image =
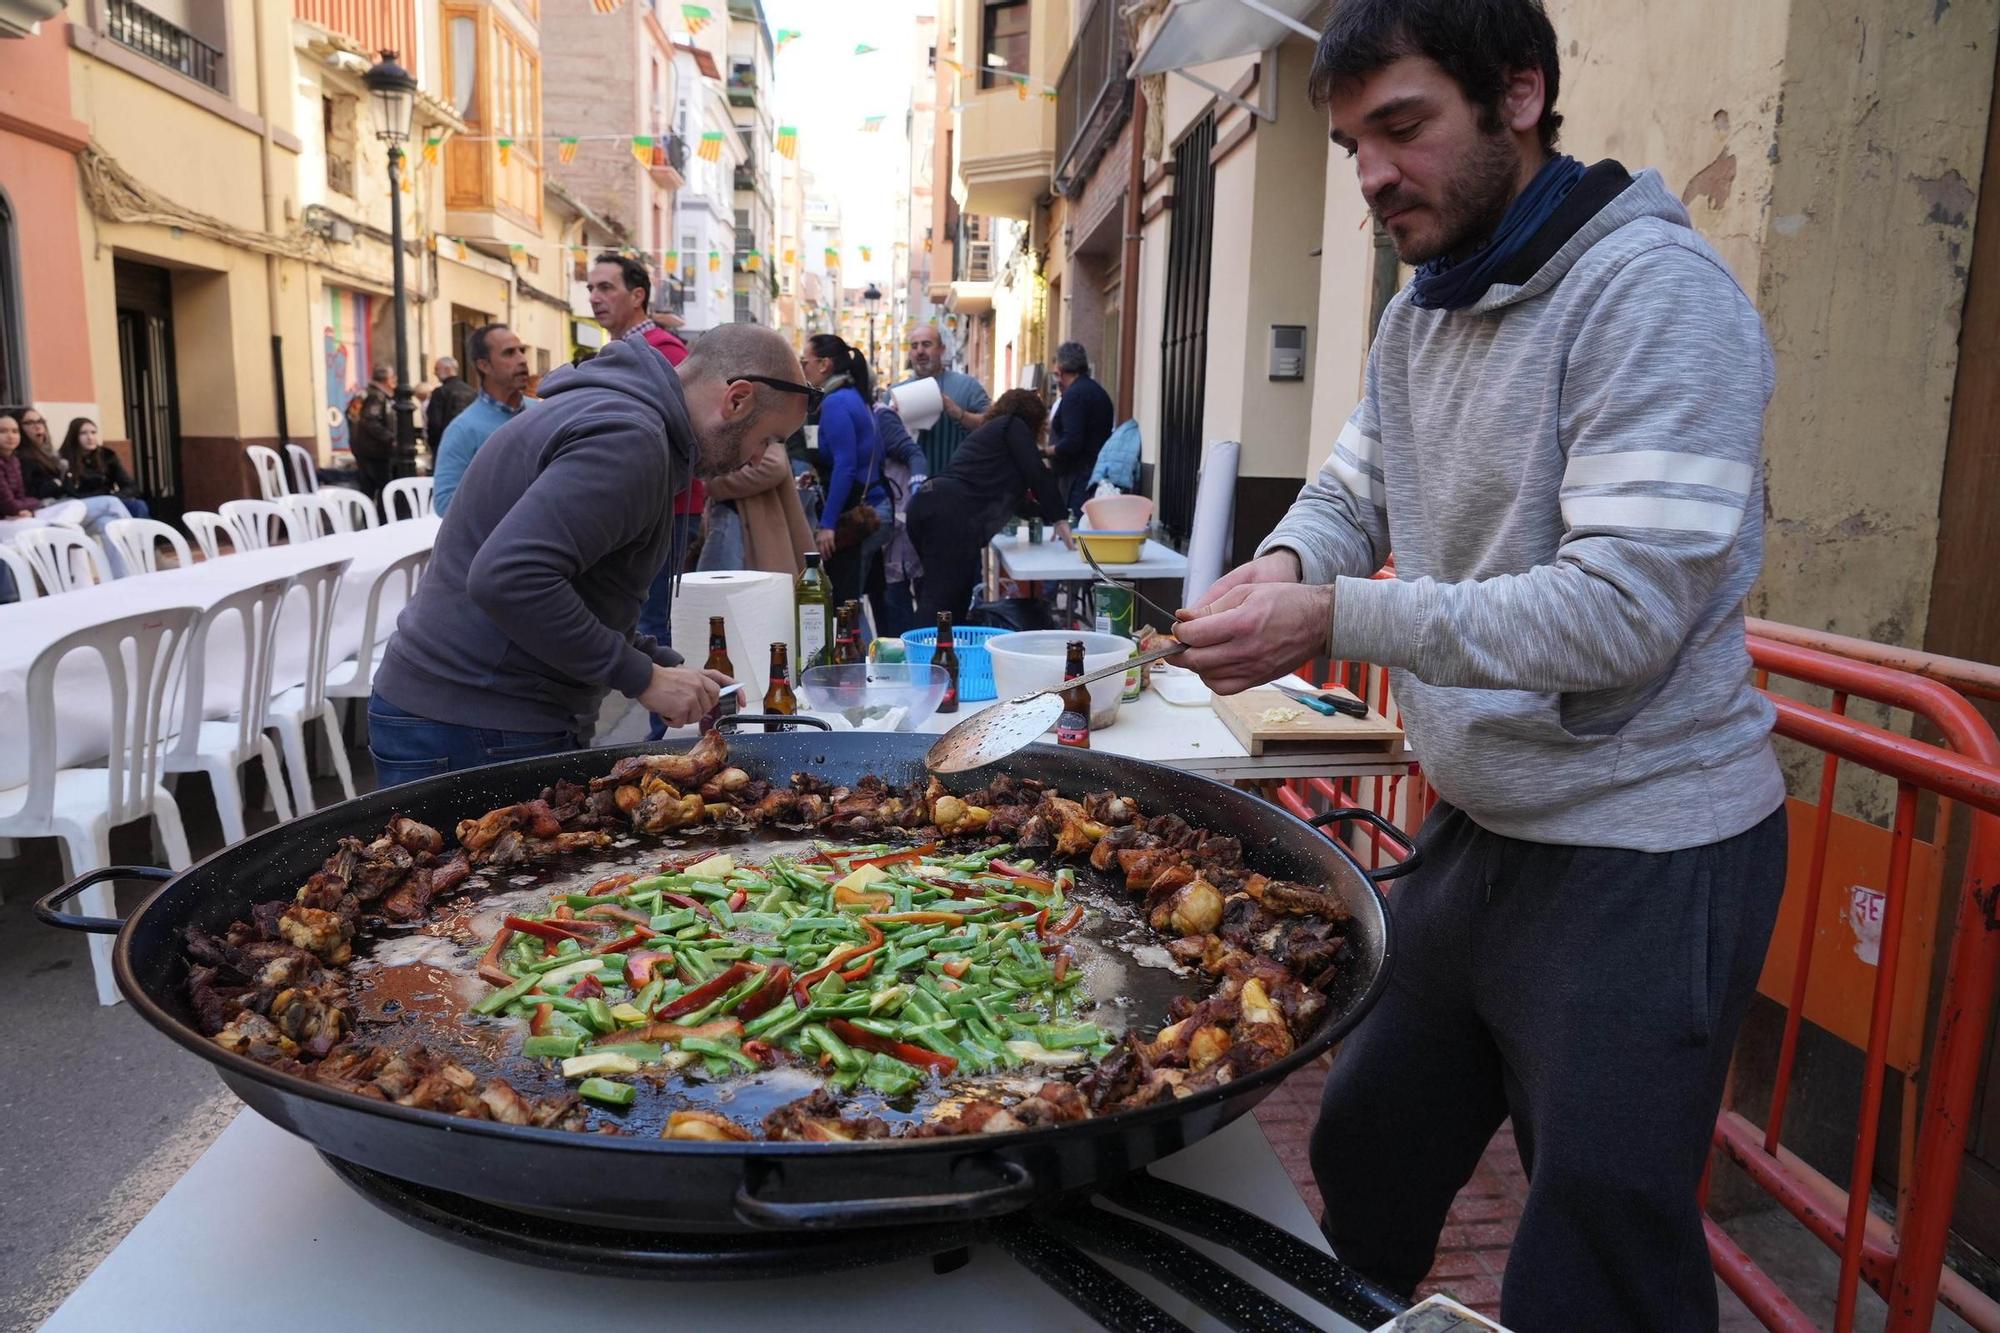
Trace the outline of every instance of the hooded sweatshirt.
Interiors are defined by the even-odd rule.
[[[542,379],[539,405],[499,428],[471,460],[440,530],[428,570],[399,621],[375,683],[378,694],[409,713],[443,723],[519,731],[567,732],[596,708],[607,688],[635,697],[647,689],[654,664],[678,665],[680,658],[632,630],[651,584],[668,557],[673,496],[691,474],[698,448],[675,370],[641,340],[612,341],[581,367],[559,369]]]
[[[1387,307],[1370,354],[1364,394],[1321,469],[1258,551],[1293,550],[1309,583],[1334,583],[1333,652],[1387,665],[1411,745],[1441,796],[1491,832],[1535,842],[1666,851],[1709,844],[1751,828],[1780,805],[1785,790],[1769,737],[1775,710],[1751,685],[1742,604],[1760,569],[1763,531],[1761,424],[1775,376],[1757,311],[1654,171],[1630,178],[1617,163],[1598,163],[1474,305],[1461,310],[1420,310],[1401,295]],[[1370,579],[1394,551],[1395,578]]]

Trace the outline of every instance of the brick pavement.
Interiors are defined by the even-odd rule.
[[[1450,1210],[1434,1268],[1418,1291],[1421,1297],[1440,1291],[1490,1317],[1498,1318],[1501,1279],[1526,1194],[1526,1179],[1514,1147],[1511,1130],[1503,1127],[1487,1150],[1477,1170]],[[1331,1061],[1324,1055],[1286,1080],[1255,1109],[1255,1117],[1311,1211],[1317,1216],[1323,1204],[1307,1158],[1310,1132],[1317,1115],[1321,1088]]]

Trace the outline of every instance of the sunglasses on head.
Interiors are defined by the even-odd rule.
[[[811,385],[760,375],[744,374],[728,378],[727,383],[749,382],[774,388],[787,393],[797,394],[806,397],[809,409],[818,408],[823,396],[820,390]]]

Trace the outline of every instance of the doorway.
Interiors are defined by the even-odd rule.
[[[176,520],[185,506],[181,482],[181,441],[178,411],[170,275],[165,268],[117,258],[114,262],[115,298],[125,434],[132,447],[134,481],[161,517]]]

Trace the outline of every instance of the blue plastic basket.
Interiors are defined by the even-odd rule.
[[[994,627],[955,627],[953,636],[959,663],[959,698],[965,702],[992,700],[997,693],[990,656],[985,645],[989,640],[1012,631]],[[932,663],[935,653],[936,629],[916,629],[902,635],[907,662],[920,665]]]

